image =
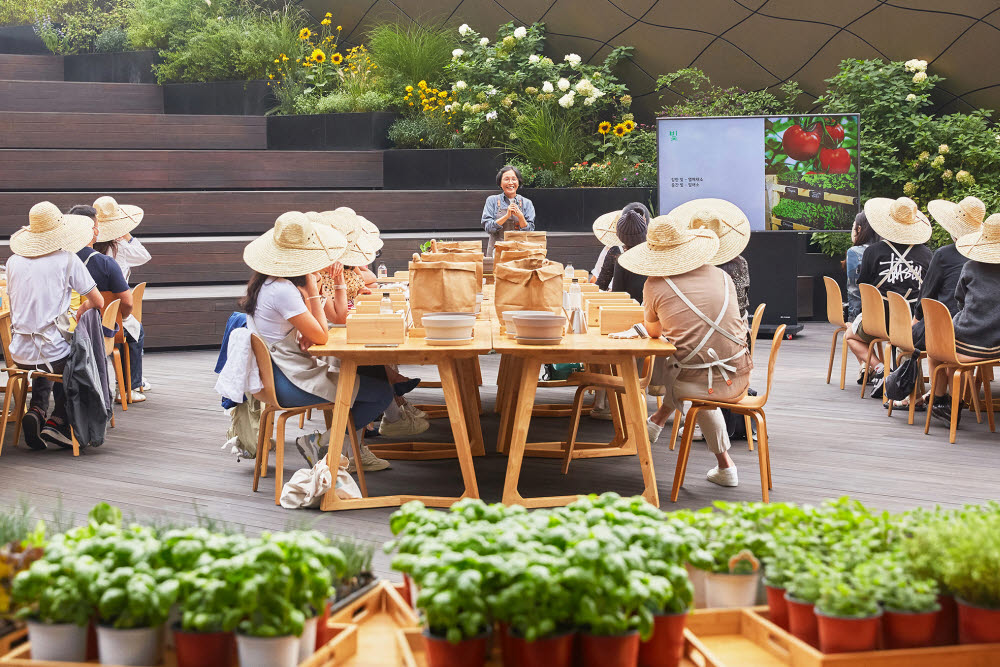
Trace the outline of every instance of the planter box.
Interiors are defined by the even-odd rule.
[[[391,143],[387,136],[388,129],[399,115],[391,112],[365,112],[361,113],[343,113],[308,115],[272,116],[267,117],[267,131],[268,149],[326,150],[347,149],[359,150],[391,148]]]
[[[31,24],[22,26],[0,26],[0,53],[27,55],[50,55],[51,53],[42,41],[35,33]]]
[[[230,81],[195,83],[177,83],[164,85],[164,112],[170,114],[221,115],[264,115],[278,103],[266,81],[256,80],[254,81]]]
[[[495,188],[496,174],[503,165],[503,152],[498,149],[394,149],[383,152],[383,180],[385,189],[470,189]]]
[[[82,54],[64,56],[64,80],[69,81],[121,83],[157,83],[151,67],[155,64],[159,64],[162,60],[157,51],[133,51],[135,52]]]
[[[550,231],[582,232],[591,230],[593,221],[602,214],[621,209],[628,203],[639,202],[649,207],[651,203],[656,204],[657,188],[625,188],[568,187],[568,188],[527,188],[518,191],[531,200],[536,210],[536,224],[540,230]]]

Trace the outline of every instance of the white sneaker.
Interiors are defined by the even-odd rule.
[[[728,487],[734,487],[738,486],[738,476],[736,467],[732,466],[722,469],[717,466],[708,472],[706,476],[707,480],[721,486]]]
[[[664,427],[658,425],[651,421],[651,419],[647,419],[647,428],[649,439],[651,445],[655,443],[658,439]]]
[[[384,416],[379,427],[379,434],[388,437],[396,437],[421,434],[429,429],[429,422],[424,418],[417,418],[404,413],[400,419],[394,422],[387,422]]]
[[[589,413],[590,417],[594,419],[606,421],[612,421],[610,405],[605,405],[604,407],[594,408]]]
[[[379,471],[391,468],[389,461],[379,458],[369,449],[367,445],[361,445],[361,455],[362,469],[366,472],[370,472]],[[350,459],[348,467],[348,472],[353,473],[357,473],[357,468],[354,459]]]
[[[421,410],[415,406],[408,402],[405,402],[401,407],[401,411],[405,414],[407,414],[415,418],[426,419],[428,417],[427,413]]]
[[[138,389],[132,389],[129,400],[130,403],[137,403],[142,402],[146,400],[146,396]],[[121,404],[121,396],[120,392],[116,389],[115,398],[115,402]]]
[[[152,390],[152,386],[144,376],[140,388],[143,393],[149,392],[148,391]]]
[[[692,437],[692,441],[702,441],[705,439],[700,427],[701,426],[696,423],[694,427],[693,435]]]

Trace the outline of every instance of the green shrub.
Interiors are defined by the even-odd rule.
[[[389,94],[373,90],[355,96],[345,92],[335,92],[318,99],[315,104],[312,113],[322,114],[329,113],[338,113],[384,111],[393,104]]]
[[[437,121],[426,116],[399,118],[390,128],[387,135],[397,148],[459,148],[463,147],[461,135],[457,133],[445,122]]]
[[[393,87],[400,88],[408,84],[423,80],[433,85],[443,83],[445,79],[444,69],[451,59],[451,52],[458,45],[453,30],[440,25],[424,27],[413,23],[404,24],[390,23],[375,26],[368,34],[367,41],[374,61]]]
[[[137,48],[161,49],[182,44],[187,40],[188,31],[198,32],[219,16],[232,16],[241,6],[239,0],[212,0],[211,5],[204,0],[134,0],[134,5],[128,15],[128,30],[130,39]]]
[[[802,92],[797,83],[790,81],[780,87],[785,99],[780,99],[768,91],[747,91],[735,86],[724,88],[712,84],[707,74],[695,66],[659,76],[656,83],[657,90],[666,89],[681,96],[681,102],[665,105],[660,114],[674,117],[719,116],[783,115],[795,112],[795,101]]]
[[[839,259],[843,259],[846,255],[847,249],[852,246],[851,235],[846,232],[819,232],[812,234],[811,239],[820,249],[822,253],[831,257]]]
[[[99,53],[120,53],[129,50],[129,41],[127,32],[123,28],[117,27],[113,27],[102,32],[97,38],[95,42],[95,51]]]
[[[563,114],[550,104],[528,104],[522,110],[522,114],[516,118],[511,133],[511,141],[505,145],[506,150],[527,163],[557,173],[560,184],[569,182],[569,167],[579,160],[586,147],[580,117],[574,114]]]
[[[39,17],[48,16],[52,20],[61,23],[66,13],[71,12],[79,0],[4,0],[0,5],[0,25],[25,25],[34,23]]]
[[[133,0],[80,0],[71,7],[65,7],[62,17],[40,13],[36,14],[33,28],[51,52],[66,55],[99,51],[98,44],[99,37],[104,33],[110,31],[123,31]],[[123,47],[117,50],[125,50],[128,41],[119,36],[113,39]]]

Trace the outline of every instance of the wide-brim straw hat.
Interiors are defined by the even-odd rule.
[[[247,245],[243,254],[245,263],[254,270],[265,275],[284,277],[300,276],[319,271],[340,260],[347,246],[347,240],[342,234],[331,227],[313,223],[302,212],[287,212],[278,217],[273,228]]]
[[[956,203],[945,200],[933,200],[928,205],[928,209],[934,220],[944,228],[951,236],[956,238],[976,232],[981,228],[986,215],[986,206],[979,198],[969,196]]]
[[[603,214],[596,219],[593,224],[593,231],[595,235],[602,244],[608,247],[619,246],[621,242],[616,233],[617,222],[621,216],[622,210],[618,210]]]
[[[959,253],[971,260],[991,264],[1000,264],[1000,214],[993,214],[986,219],[980,229],[971,233],[962,236],[956,240],[956,248]]]
[[[12,253],[31,258],[43,256],[58,250],[64,250],[75,253],[88,245],[93,238],[94,221],[86,216],[62,214],[56,205],[46,201],[34,205],[29,211],[29,225],[21,228],[10,237],[10,246]]]
[[[906,196],[894,200],[889,198],[871,198],[864,204],[864,212],[872,228],[884,239],[891,242],[905,245],[922,244],[930,238],[932,232],[930,220],[919,211],[915,202]]]
[[[344,252],[338,261],[347,266],[365,266],[373,262],[377,255],[377,251],[385,244],[382,240],[365,232],[360,220],[360,215],[345,212],[327,211],[321,213],[309,212],[305,215],[316,224],[328,226],[342,234],[346,238],[347,244]]]
[[[357,213],[352,209],[348,207],[339,207],[333,210],[338,213],[345,213],[351,215],[356,215],[361,224],[362,230],[371,235],[378,237],[380,236],[380,230],[374,223]]]
[[[709,262],[714,265],[721,265],[740,255],[749,242],[751,230],[749,219],[738,206],[726,200],[717,198],[704,198],[688,201],[676,207],[667,214],[682,223],[687,222],[688,227],[712,229],[719,238],[720,244],[718,252]]]
[[[662,215],[653,219],[649,225],[646,241],[626,251],[618,258],[618,262],[622,267],[639,275],[663,277],[683,274],[709,263],[719,250],[719,239],[713,231],[703,228],[691,229],[685,224],[669,215]]]
[[[95,201],[93,206],[96,211],[96,218],[99,229],[98,242],[103,242],[117,239],[131,232],[142,220],[144,213],[142,209],[133,205],[118,204],[115,199],[109,196],[102,196]]]

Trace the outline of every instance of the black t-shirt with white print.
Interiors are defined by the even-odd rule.
[[[870,284],[876,286],[884,297],[889,292],[899,293],[912,303],[919,297],[922,282],[932,258],[932,251],[924,245],[907,246],[883,240],[872,244],[865,249],[861,262],[857,282]]]

